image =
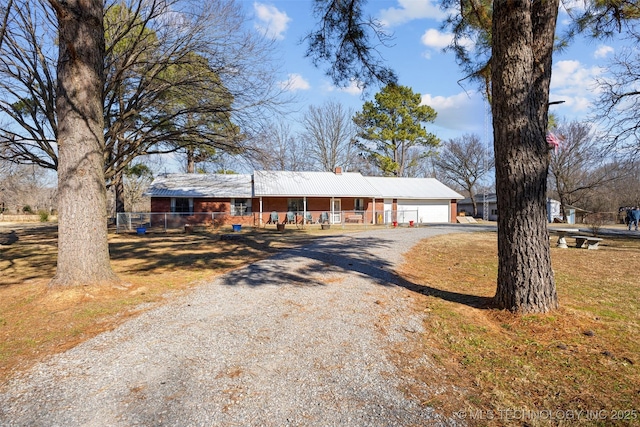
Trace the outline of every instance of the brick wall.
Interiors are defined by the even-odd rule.
[[[450,222],[452,223],[456,223],[457,221],[456,217],[457,215],[457,201],[456,199],[452,199],[450,205]]]
[[[231,212],[230,205],[230,199],[215,199],[207,198],[205,199],[194,199],[194,207],[193,205],[194,212]]]
[[[171,210],[171,205],[170,198],[152,198],[151,201],[151,212],[170,212]]]

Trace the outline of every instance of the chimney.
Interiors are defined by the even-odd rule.
[[[341,175],[342,173],[342,168],[340,167],[335,167],[335,171],[334,171],[336,175]]]

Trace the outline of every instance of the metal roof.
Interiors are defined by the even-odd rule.
[[[490,193],[488,194],[487,195],[487,199],[486,199],[488,203],[496,203],[497,201],[497,195],[494,193]],[[474,196],[475,202],[480,204],[484,203],[484,194],[477,194]],[[471,198],[463,198],[465,199],[459,201],[457,205],[467,204],[471,204]]]
[[[152,197],[211,198],[252,198],[252,179],[251,175],[245,174],[169,174],[157,177],[153,182],[145,194]]]
[[[303,172],[281,171],[254,171],[254,188],[255,196],[310,197],[380,197],[378,191],[359,173],[343,173],[337,174],[333,172]]]
[[[394,177],[366,177],[365,179],[376,189],[382,198],[405,199],[463,199],[464,197],[434,178],[416,178]]]
[[[290,197],[360,197],[406,199],[464,199],[461,195],[433,178],[369,177],[364,177],[360,173],[308,172],[276,171],[255,171],[253,175],[245,174],[175,174],[161,175],[155,179],[145,194],[152,197],[213,198]]]

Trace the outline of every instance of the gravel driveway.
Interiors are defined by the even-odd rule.
[[[224,276],[158,308],[146,312],[110,332],[104,333],[19,375],[0,390],[0,426],[372,426],[455,425],[455,421],[446,419],[406,397],[399,388],[403,381],[384,349],[405,339],[409,331],[422,331],[422,314],[408,314],[407,290],[396,285],[393,269],[402,259],[402,254],[422,238],[466,228],[444,227],[380,230],[321,238],[302,248],[288,250]]]

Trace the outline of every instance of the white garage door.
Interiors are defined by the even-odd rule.
[[[450,221],[449,212],[449,202],[436,200],[432,201],[416,200],[398,200],[398,218],[399,222],[405,223],[411,220],[415,221],[418,223],[446,223]]]

